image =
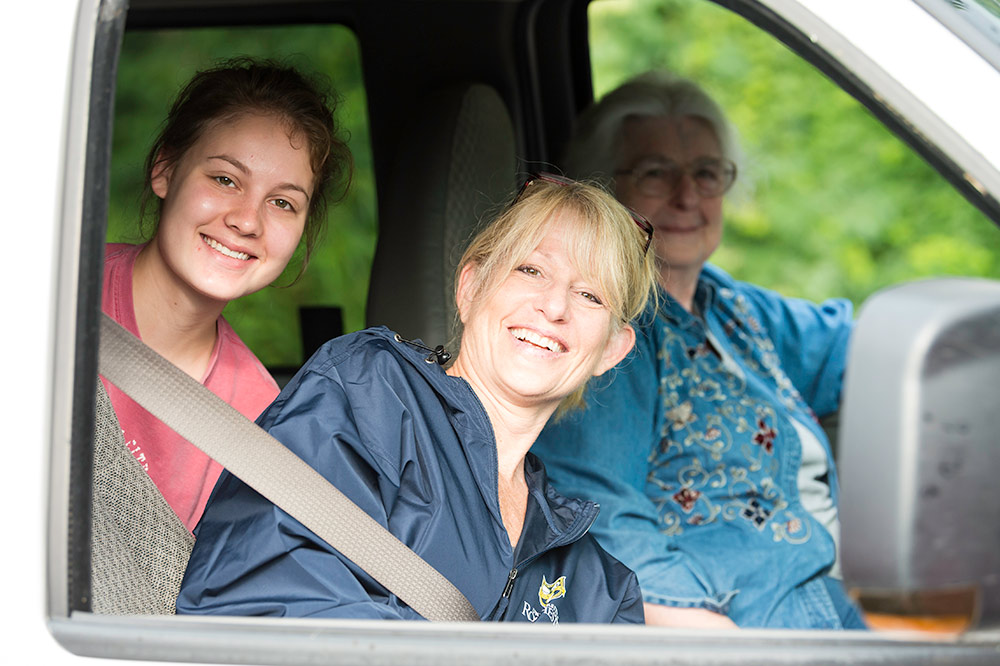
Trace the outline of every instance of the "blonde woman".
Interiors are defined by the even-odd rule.
[[[652,228],[598,188],[546,175],[531,178],[509,208],[473,240],[459,265],[456,297],[462,328],[460,349],[451,367],[443,368],[445,357],[380,327],[332,340],[302,369],[258,422],[453,582],[485,620],[541,622],[643,622],[642,602],[634,575],[600,548],[587,533],[599,510],[593,502],[561,497],[547,481],[543,465],[528,452],[541,428],[560,405],[577,398],[588,379],[615,366],[633,347],[634,331],[627,322],[643,310],[654,286],[653,264],[648,252]],[[338,553],[228,473],[221,480],[205,514],[177,605],[180,613],[420,619],[416,613]]]

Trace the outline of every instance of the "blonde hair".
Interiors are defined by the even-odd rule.
[[[509,276],[537,247],[556,220],[568,225],[573,232],[568,239],[569,258],[585,279],[597,285],[603,300],[610,310],[612,333],[646,310],[650,297],[656,298],[656,272],[654,253],[646,251],[647,237],[628,210],[603,188],[593,183],[569,181],[565,183],[550,182],[542,178],[533,179],[504,211],[473,238],[458,264],[455,282],[457,288],[462,270],[470,264],[476,268],[467,296],[473,304],[489,299]],[[565,399],[559,411],[583,404],[584,385]],[[456,322],[457,338],[461,338],[461,322]]]

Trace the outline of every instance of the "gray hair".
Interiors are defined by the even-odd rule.
[[[737,174],[743,174],[744,159],[736,133],[715,101],[694,82],[665,71],[651,71],[630,79],[594,103],[580,115],[564,161],[565,172],[569,177],[593,179],[607,185],[611,183],[620,153],[623,125],[628,118],[639,116],[695,116],[708,122],[720,143],[723,156],[737,164]]]

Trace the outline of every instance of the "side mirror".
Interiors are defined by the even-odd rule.
[[[1000,281],[954,278],[914,282],[875,293],[860,310],[846,371],[839,437],[839,463],[841,487],[842,563],[847,588],[858,590],[866,611],[916,616],[963,617],[966,625],[996,625],[1000,619]]]

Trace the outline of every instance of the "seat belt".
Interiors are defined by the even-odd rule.
[[[423,617],[435,621],[480,621],[478,614],[463,594],[446,578],[289,449],[198,382],[165,359],[102,312],[98,372],[135,401],[263,496],[315,533]]]

